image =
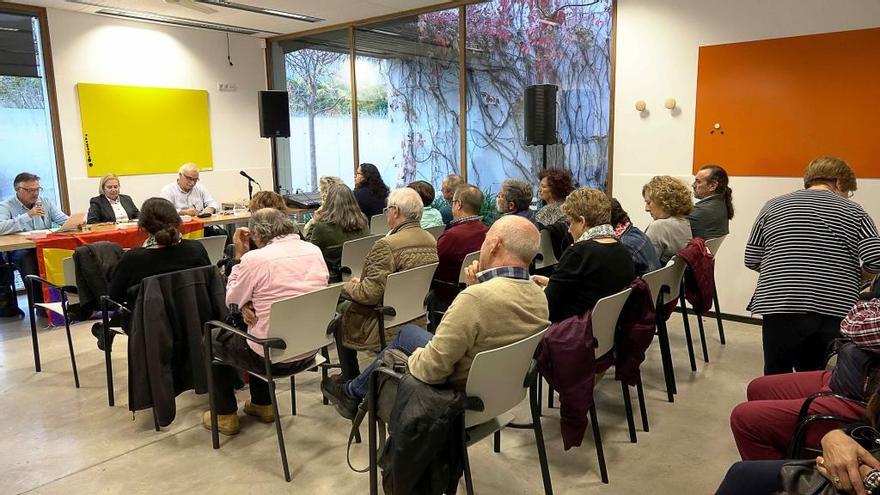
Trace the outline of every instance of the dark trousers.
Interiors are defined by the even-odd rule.
[[[22,249],[6,252],[6,258],[9,263],[13,264],[19,272],[26,285],[25,277],[28,275],[40,275],[36,254],[36,249]],[[42,285],[35,285],[34,295],[34,302],[39,303],[43,302],[43,296]]]
[[[343,379],[346,381],[354,380],[360,373],[359,364],[356,350],[345,347],[343,343],[341,328],[339,326],[341,320],[337,320],[334,324],[333,330],[336,346],[339,362],[342,372]]]
[[[787,373],[793,371],[812,371],[824,369],[826,352],[829,344],[836,338],[840,337],[840,323],[842,318],[811,313],[764,314],[762,327],[763,331],[764,375]]]
[[[732,465],[718,489],[715,495],[772,495],[781,489],[779,477],[782,467],[788,460],[774,460],[772,461],[748,461],[738,462]]]
[[[265,375],[265,362],[263,357],[255,352],[249,347],[245,338],[229,333],[215,338],[213,344],[214,355],[223,361],[233,364],[239,368]],[[213,365],[212,369],[213,375],[213,387],[218,415],[235,414],[238,408],[235,396],[235,386],[239,370],[232,366],[220,365]],[[259,378],[251,376],[249,385],[251,402],[256,405],[271,405],[270,391],[268,383]],[[273,375],[285,376],[290,375],[302,369],[313,361],[313,356],[298,361],[279,363],[273,363],[271,369]]]

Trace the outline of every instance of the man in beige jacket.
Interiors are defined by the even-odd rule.
[[[374,307],[383,301],[387,275],[437,262],[438,258],[435,237],[420,227],[423,206],[421,198],[415,190],[408,188],[394,190],[388,197],[386,212],[390,232],[375,243],[365,259],[362,277],[349,280],[343,286],[342,297],[352,302],[344,309],[337,346],[344,377],[350,380],[359,374],[357,350],[381,351],[378,318]],[[385,328],[386,342],[390,342],[401,326]],[[424,326],[426,322],[422,319],[411,322]]]
[[[529,280],[528,265],[538,252],[539,234],[533,223],[522,217],[511,215],[497,220],[487,234],[481,248],[480,259],[467,269],[469,286],[453,300],[434,336],[416,325],[405,325],[386,348],[398,349],[408,354],[409,372],[418,379],[429,384],[449,383],[459,389],[464,389],[473,358],[480,352],[501,347],[535,334],[549,326],[547,301],[541,288]],[[366,396],[369,375],[376,362],[353,380],[345,382],[332,377],[322,382],[322,390],[343,417],[351,419],[355,416],[359,402]]]

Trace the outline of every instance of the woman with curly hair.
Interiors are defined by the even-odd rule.
[[[389,188],[383,181],[379,171],[375,165],[368,163],[363,163],[356,169],[354,195],[361,210],[366,216],[368,220],[375,215],[381,214],[385,208],[389,192]]]
[[[660,259],[661,264],[665,264],[693,238],[689,221],[687,217],[693,210],[690,191],[682,181],[670,176],[655,176],[643,187],[642,194],[645,201],[645,210],[650,214],[654,221],[649,225],[645,232]]]
[[[545,205],[535,213],[535,221],[545,226],[554,224],[565,220],[565,215],[561,209],[562,203],[566,198],[574,189],[574,182],[570,172],[564,169],[545,169],[540,174],[539,196]]]

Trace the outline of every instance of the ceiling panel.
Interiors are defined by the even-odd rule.
[[[314,23],[211,5],[198,4],[198,6],[210,7],[216,12],[206,13],[182,5],[192,0],[167,1],[163,0],[79,0],[94,5],[87,5],[61,0],[17,0],[19,3],[87,13],[95,13],[102,8],[123,9],[129,11],[137,11],[198,21],[235,26],[257,31],[256,37],[267,37],[298,32],[336,24],[351,22],[367,18],[391,14],[417,8],[448,3],[436,0],[232,0],[237,3],[317,17],[325,20]]]

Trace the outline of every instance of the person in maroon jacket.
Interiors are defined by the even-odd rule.
[[[437,241],[437,248],[439,264],[435,272],[435,282],[433,286],[435,293],[436,308],[442,310],[449,306],[458,292],[457,286],[462,263],[466,255],[475,251],[479,251],[488,229],[478,214],[484,201],[484,196],[480,189],[472,185],[463,184],[455,190],[451,204],[453,218],[448,227]]]

